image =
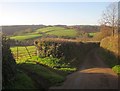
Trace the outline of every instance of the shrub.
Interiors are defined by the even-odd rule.
[[[38,56],[42,57],[46,57],[49,56],[47,57],[53,56],[51,57],[62,58],[66,63],[70,62],[69,63],[74,66],[79,65],[79,62],[80,64],[83,60],[83,57],[85,57],[85,54],[90,50],[93,48],[97,47],[100,44],[94,43],[83,43],[76,40],[60,39],[56,38],[58,39],[53,38],[55,39],[43,39],[35,41],[36,42],[35,45],[37,47],[38,51]]]
[[[120,65],[116,65],[112,68],[113,70],[113,71],[117,73],[119,76],[120,74]]]

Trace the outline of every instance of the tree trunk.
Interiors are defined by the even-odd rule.
[[[112,29],[112,36],[114,36],[115,32],[114,26]]]

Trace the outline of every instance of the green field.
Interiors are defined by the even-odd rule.
[[[61,30],[65,30],[65,28],[59,27],[46,27],[44,28],[43,28],[36,30],[37,33],[41,32],[45,33],[58,30],[58,31]]]
[[[28,58],[29,60],[31,55],[32,56],[35,56],[36,54],[36,50],[35,46],[28,46],[27,49],[29,50],[30,56],[29,57],[29,55],[25,47],[24,46],[20,47],[22,46],[18,46],[18,60],[17,57],[17,47],[11,47],[11,52],[12,50],[13,55],[16,60],[17,63],[21,63],[27,60]]]
[[[97,33],[88,33],[89,36],[94,37],[96,34]]]
[[[37,29],[37,30],[31,33],[27,33],[23,35],[11,36],[10,39],[21,40],[26,40],[40,37],[46,35],[47,36],[48,35],[52,35],[53,36],[54,35],[59,37],[63,36],[68,37],[76,37],[77,33],[74,29],[68,29],[60,27],[47,27],[45,28]]]
[[[9,39],[22,40],[26,40],[30,39],[37,38],[43,35],[40,34],[32,33],[31,34],[27,34],[16,36],[9,37],[11,38]]]
[[[51,35],[62,36],[75,37],[77,33],[74,29],[68,29],[60,27],[49,27],[45,28],[39,29],[35,32],[39,33],[43,33]]]

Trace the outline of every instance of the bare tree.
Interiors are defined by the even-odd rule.
[[[100,23],[102,24],[100,25],[110,26],[112,29],[112,35],[114,36],[116,29],[117,31],[118,21],[118,3],[116,2],[112,3],[106,8],[106,9],[103,13]]]

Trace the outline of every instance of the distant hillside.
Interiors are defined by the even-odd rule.
[[[71,28],[77,29],[78,31],[82,31],[87,33],[94,32],[99,32],[100,31],[100,27],[95,25],[77,25],[73,26],[68,26]]]
[[[61,27],[53,26],[48,26],[46,27],[37,29],[30,33],[25,33],[17,35],[14,35],[9,38],[19,40],[25,40],[34,39],[42,37],[47,38],[45,37],[50,38],[59,38],[57,37],[62,38],[75,38],[77,35],[77,31],[74,29],[69,29]]]
[[[7,34],[8,35],[12,35],[17,32],[18,33],[22,31],[22,32],[26,30],[27,29],[31,29],[33,31],[40,28],[49,27],[53,26],[56,27],[68,28],[69,30],[69,28],[72,29],[70,28],[75,29],[79,31],[83,31],[88,33],[91,32],[99,32],[99,26],[84,25],[75,25],[71,26],[63,25],[51,25],[47,26],[43,25],[13,25],[11,26],[2,26],[2,29],[3,33]]]
[[[43,25],[14,25],[12,26],[2,26],[2,32],[6,34],[7,35],[13,35],[15,32],[24,31],[24,30],[29,28],[30,29],[33,31],[39,28],[46,27]]]
[[[70,38],[78,36],[77,35],[77,31],[76,33],[75,29],[68,29],[63,27],[53,26],[54,27],[49,27],[41,28],[35,31],[38,33],[43,34],[43,36],[47,36],[51,37],[49,36],[56,37],[54,36],[59,37],[72,37]]]

